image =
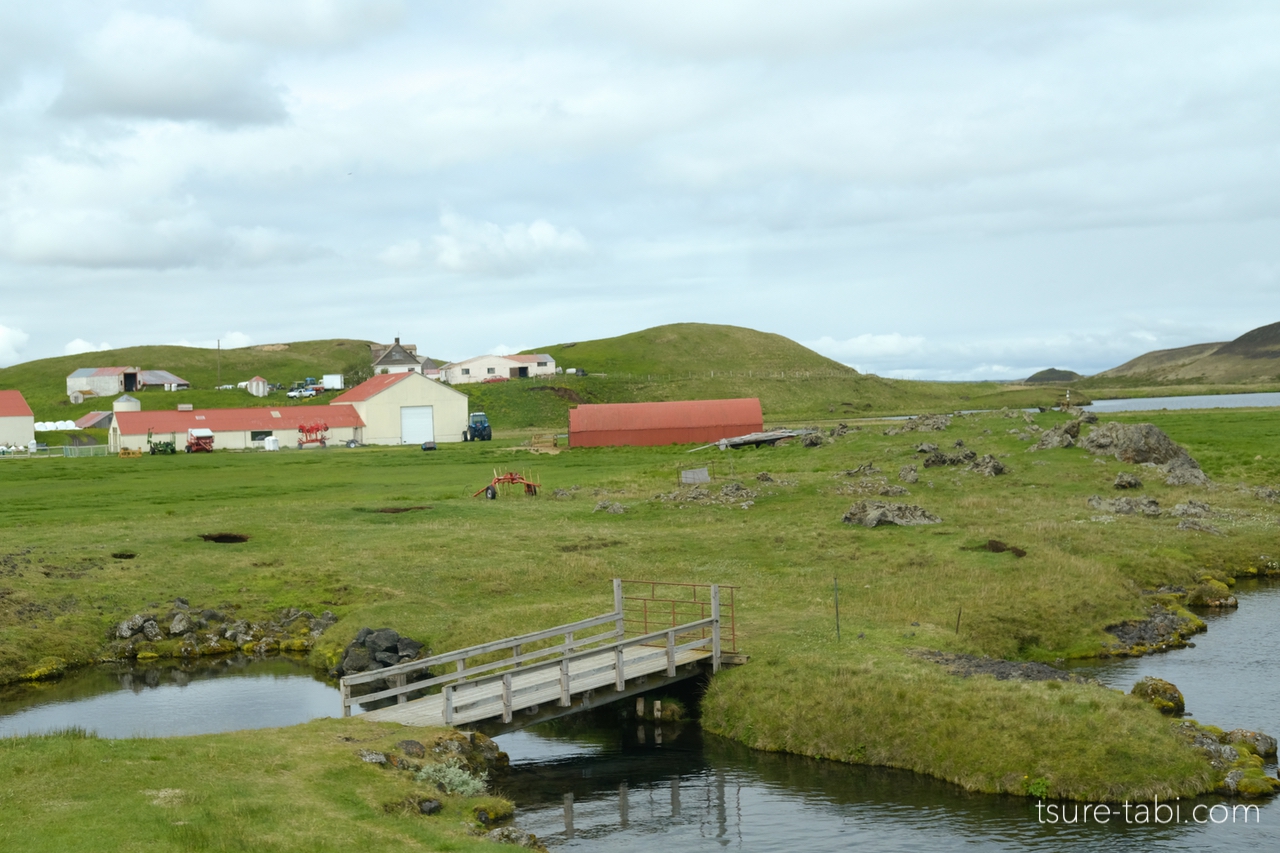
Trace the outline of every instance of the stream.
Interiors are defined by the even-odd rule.
[[[755,751],[702,732],[695,723],[638,726],[613,712],[558,721],[496,739],[512,759],[512,772],[496,788],[517,803],[517,823],[557,851],[629,851],[660,844],[662,853],[705,851],[901,851],[905,850],[1056,851],[1075,846],[1101,851],[1223,851],[1280,849],[1280,799],[1261,803],[1255,812],[1230,814],[1231,801],[1215,796],[1179,802],[1181,823],[1126,823],[1119,813],[1105,824],[1041,825],[1032,799],[967,793],[948,783],[906,772]],[[168,736],[294,724],[340,711],[338,691],[299,660],[231,658],[183,666],[93,667],[54,683],[0,689],[0,735],[9,736],[79,726],[105,737]],[[1090,662],[1072,668],[1125,691],[1142,676],[1153,675],[1173,682],[1183,691],[1190,715],[1223,728],[1252,728],[1280,736],[1280,685],[1271,650],[1280,646],[1280,583],[1241,581],[1236,588],[1239,611],[1205,615],[1209,630],[1195,638],[1196,647],[1143,658]],[[1222,823],[1193,824],[1189,815],[1195,805],[1217,806]]]

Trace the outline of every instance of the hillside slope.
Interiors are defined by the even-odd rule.
[[[1184,381],[1223,383],[1242,383],[1274,381],[1280,378],[1280,323],[1273,323],[1250,331],[1232,341],[1224,343],[1208,343],[1151,352],[1095,376],[1099,379],[1131,378],[1161,382]]]
[[[612,338],[562,344],[529,351],[551,354],[560,367],[584,369],[591,373],[675,376],[709,372],[824,371],[841,376],[858,376],[855,370],[823,356],[783,336],[735,326],[692,323],[682,323],[660,326]]]
[[[352,379],[360,370],[369,371],[369,341],[337,339],[263,345],[221,350],[175,346],[142,346],[37,360],[0,369],[0,388],[15,388],[21,391],[39,420],[73,420],[90,411],[110,409],[110,399],[91,400],[79,405],[71,405],[66,394],[66,376],[81,367],[134,366],[144,369],[164,369],[176,374],[192,384],[192,390],[169,393],[150,389],[137,395],[146,409],[171,408],[180,403],[192,403],[197,408],[295,405],[278,391],[265,398],[255,398],[242,391],[217,391],[218,384],[235,384],[259,374],[272,383],[285,384],[326,373],[342,373]],[[327,402],[327,394],[309,403]]]

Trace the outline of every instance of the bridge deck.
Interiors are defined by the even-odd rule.
[[[492,680],[486,683],[464,685],[453,693],[452,725],[461,725],[502,717],[504,706],[504,683]],[[562,688],[559,671],[544,669],[525,672],[516,669],[511,672],[511,710],[518,711],[562,702]],[[444,694],[434,694],[404,703],[366,712],[359,716],[370,721],[395,722],[410,726],[444,726]],[[574,697],[586,692],[614,686],[616,681],[614,648],[606,648],[598,653],[578,659],[569,665],[569,694]],[[625,676],[628,681],[668,671],[666,647],[634,646],[623,650]],[[705,648],[680,651],[674,656],[677,668],[711,659],[711,651]]]

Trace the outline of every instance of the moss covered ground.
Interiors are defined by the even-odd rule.
[[[515,438],[448,446],[430,454],[411,448],[370,448],[164,457],[0,460],[0,483],[8,497],[0,530],[0,681],[94,660],[115,622],[182,595],[195,607],[235,607],[240,618],[265,618],[287,606],[339,615],[312,656],[326,667],[361,626],[389,626],[443,650],[608,611],[611,577],[737,584],[739,645],[752,661],[715,679],[703,703],[703,726],[759,748],[914,769],[981,791],[1109,799],[1193,793],[1213,785],[1206,762],[1179,740],[1156,709],[1097,686],[960,679],[912,653],[924,649],[1046,661],[1097,654],[1110,639],[1106,625],[1145,615],[1156,585],[1194,583],[1203,573],[1248,574],[1273,552],[1277,508],[1252,490],[1280,483],[1280,425],[1273,411],[1154,412],[1124,420],[1151,420],[1189,449],[1216,483],[1212,488],[1169,487],[1150,469],[1096,458],[1077,448],[1027,452],[1021,412],[956,417],[945,432],[884,435],[893,422],[868,423],[821,446],[688,454],[686,447],[603,448],[534,455]],[[944,519],[937,525],[867,529],[840,522],[867,474],[845,474],[867,464],[894,486],[901,466],[920,462],[919,441],[950,447],[956,440],[1004,462],[1010,473],[992,478],[959,468],[921,468],[908,496],[887,499],[919,504]],[[1135,471],[1165,509],[1192,498],[1210,503],[1220,535],[1179,529],[1174,517],[1102,516],[1085,501],[1107,493],[1119,470]],[[756,492],[750,505],[654,499],[674,492],[678,467],[714,463],[713,497],[734,481]],[[544,484],[540,497],[470,498],[496,471],[521,470]],[[23,787],[52,798],[62,783],[57,762],[32,762],[23,771]],[[347,799],[331,819],[340,823],[389,820],[367,802]],[[243,544],[206,543],[198,534],[227,531],[250,534]],[[189,742],[155,741],[144,748],[164,761]],[[1026,549],[1026,557],[982,549],[990,538]],[[835,639],[834,578],[840,578],[842,639]],[[93,807],[106,810],[126,792],[106,787]],[[592,511],[605,499],[628,507],[621,515]],[[297,760],[317,774],[328,760],[318,756]],[[1034,418],[1045,429],[1066,417],[1048,412]],[[397,514],[375,512],[395,505],[430,508]],[[226,744],[258,735],[217,735]]]

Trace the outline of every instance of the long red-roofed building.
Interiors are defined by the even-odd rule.
[[[569,443],[571,447],[623,446],[649,446],[690,443],[707,443],[764,430],[762,410],[758,397],[737,399],[580,405],[569,410]]]
[[[148,430],[156,440],[169,440],[171,436],[181,446],[185,444],[188,429],[208,429],[214,432],[215,449],[244,449],[260,447],[268,436],[275,436],[283,447],[295,446],[299,438],[299,426],[319,423],[327,424],[329,444],[345,443],[350,440],[361,441],[364,422],[354,408],[347,406],[283,406],[185,411],[165,410],[127,412],[115,412],[109,435],[110,450],[133,449],[146,450]]]

